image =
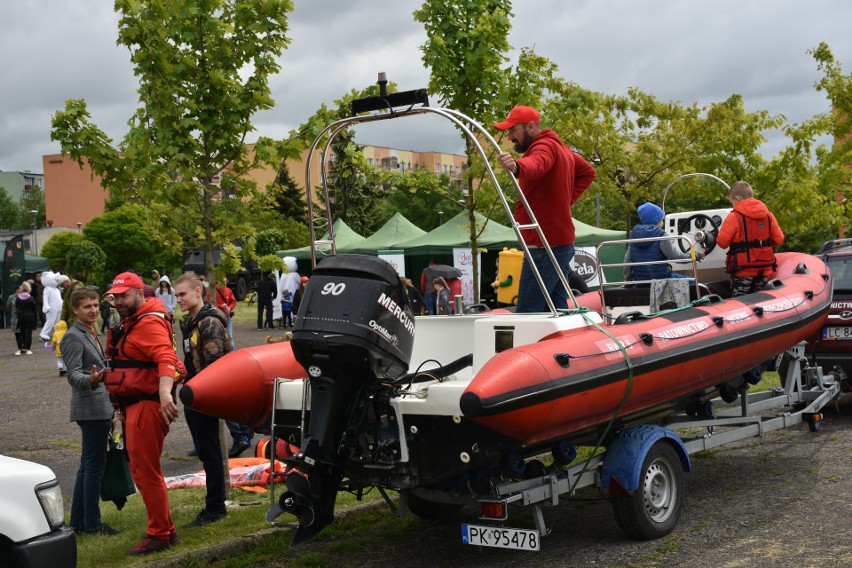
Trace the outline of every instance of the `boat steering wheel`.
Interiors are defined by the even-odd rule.
[[[715,220],[706,214],[697,213],[687,218],[678,221],[678,235],[687,235],[697,248],[700,246],[699,252],[703,252],[705,256],[713,250],[716,245],[719,227]],[[683,240],[678,240],[678,245],[683,253],[689,252],[689,247],[686,246]]]

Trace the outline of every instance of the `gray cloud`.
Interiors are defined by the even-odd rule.
[[[528,46],[557,63],[563,76],[585,87],[609,93],[624,93],[631,85],[665,100],[704,104],[724,100],[733,93],[743,94],[747,111],[764,109],[797,122],[830,109],[824,96],[812,87],[820,77],[809,51],[825,40],[848,74],[852,68],[852,37],[848,32],[852,6],[847,0],[813,0],[807,4],[794,0],[537,0],[515,3],[511,44],[517,49]],[[136,84],[127,50],[115,45],[117,16],[109,3],[101,0],[6,2],[3,9],[4,32],[0,37],[0,67],[5,75],[0,85],[0,170],[42,170],[41,155],[59,152],[58,144],[50,141],[50,118],[69,98],[85,98],[95,123],[116,141],[126,133],[126,123],[136,106]],[[289,21],[291,44],[281,58],[282,72],[270,81],[277,107],[255,116],[256,134],[283,138],[324,103],[329,104],[349,90],[373,83],[379,70],[404,89],[427,86],[428,74],[421,63],[419,47],[426,38],[423,29],[410,15],[422,3],[410,0],[297,0]],[[423,150],[456,151],[461,147],[454,129],[438,121],[420,121],[395,128],[388,123],[359,129],[359,142]],[[779,150],[784,142],[775,135],[766,146],[767,154]]]

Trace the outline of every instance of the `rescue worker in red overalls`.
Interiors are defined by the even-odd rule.
[[[119,325],[109,330],[107,341],[107,373],[104,381],[113,403],[121,412],[124,427],[125,443],[129,457],[131,475],[143,499],[148,516],[147,533],[145,538],[128,551],[128,555],[141,555],[167,549],[177,541],[175,526],[172,520],[167,490],[160,461],[165,438],[171,423],[179,416],[174,397],[175,386],[185,375],[185,368],[176,355],[172,323],[160,299],[144,297],[142,280],[137,274],[126,272],[116,276],[108,292],[114,296],[114,304],[122,319]]]
[[[754,198],[752,189],[749,184],[743,181],[738,181],[731,186],[728,197],[733,206],[733,210],[723,222],[717,237],[717,245],[723,248],[729,248],[727,255],[726,270],[732,275],[732,296],[738,296],[762,290],[768,280],[772,279],[776,273],[776,261],[773,248],[784,242],[784,235],[775,218],[763,202]]]

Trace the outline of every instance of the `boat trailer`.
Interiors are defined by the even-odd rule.
[[[709,400],[696,412],[669,415],[659,423],[642,424],[621,431],[604,447],[595,448],[591,457],[577,462],[574,447],[554,448],[552,455],[505,465],[528,479],[516,480],[507,476],[485,488],[469,482],[466,490],[453,493],[420,488],[400,492],[398,503],[394,503],[385,490],[379,489],[387,505],[400,517],[406,513],[412,500],[454,507],[471,506],[480,508],[479,524],[462,524],[463,544],[534,551],[540,549],[541,538],[551,533],[544,520],[544,508],[556,506],[582,489],[593,487],[612,500],[616,522],[631,537],[648,540],[662,537],[671,532],[679,519],[684,500],[683,472],[691,471],[691,454],[804,423],[814,432],[820,429],[823,407],[839,396],[845,376],[838,370],[824,374],[821,368],[809,365],[803,341],[778,357],[782,386],[749,394],[747,383],[739,388],[738,402],[727,402],[719,398]],[[506,527],[511,511],[531,507],[534,529]],[[272,483],[268,520],[275,526],[289,527],[293,524],[274,522],[283,510]],[[277,378],[274,387],[270,447],[275,448],[277,432],[282,425],[275,422],[278,385],[290,379]]]

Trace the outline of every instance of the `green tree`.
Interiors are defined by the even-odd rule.
[[[93,219],[83,229],[84,237],[99,246],[106,255],[104,270],[107,277],[132,269],[140,274],[147,274],[153,269],[160,266],[159,259],[160,247],[153,237],[145,221],[146,217],[145,207],[138,204],[129,203]]]
[[[427,0],[414,14],[415,20],[424,24],[427,40],[421,48],[423,62],[430,70],[429,92],[438,97],[443,105],[463,113],[481,123],[491,123],[494,116],[495,108],[506,85],[503,67],[507,60],[505,53],[509,52],[508,34],[511,28],[511,2],[507,0]],[[475,216],[477,201],[475,191],[468,191],[465,196],[470,226],[470,238],[473,261],[472,268],[474,281],[478,280],[478,235],[484,227],[477,227]],[[476,171],[469,159],[475,154],[473,141],[466,139],[466,150],[469,160],[466,176],[468,188],[472,188]],[[479,290],[474,288],[474,301],[479,302]]]
[[[5,188],[0,185],[0,229],[6,230],[21,229],[21,213],[19,208],[9,196]]]
[[[51,269],[62,272],[66,271],[67,260],[68,252],[73,245],[85,240],[84,235],[76,231],[63,231],[53,235],[41,246],[40,251],[41,256],[48,258]]]
[[[101,282],[104,278],[104,270],[107,258],[105,253],[99,246],[92,242],[87,240],[83,240],[73,244],[69,247],[66,259],[66,267],[68,272],[84,282],[88,283]]]
[[[101,176],[114,197],[120,195],[144,205],[152,238],[174,246],[175,242],[202,246],[206,251],[209,274],[213,274],[213,248],[250,233],[249,219],[258,188],[245,175],[256,163],[249,160],[244,137],[253,130],[250,119],[258,111],[273,107],[267,79],[279,70],[278,57],[288,44],[286,15],[293,8],[291,0],[242,1],[236,0],[188,0],[179,3],[155,1],[116,0],[115,5],[120,15],[118,44],[128,47],[139,84],[140,107],[131,119],[129,132],[117,149],[112,147],[110,139],[91,122],[84,100],[70,100],[53,118],[51,135],[78,163],[87,158],[95,174]],[[243,215],[218,215],[222,201],[232,201],[243,206]],[[235,199],[218,200],[224,195]]]
[[[274,269],[282,272],[286,268],[283,259],[274,254],[268,254],[266,255],[258,256],[257,261],[258,265],[264,273]]]
[[[255,254],[259,257],[275,253],[277,250],[281,250],[288,247],[288,243],[287,236],[279,229],[274,228],[265,230],[257,234],[255,238]]]
[[[305,202],[305,192],[297,185],[285,163],[284,163],[280,169],[273,185],[270,189],[270,193],[275,201],[275,208],[283,217],[297,221],[304,222],[307,218],[307,208]]]
[[[458,202],[463,200],[463,193],[448,176],[443,175],[439,176],[423,169],[403,174],[389,169],[384,177],[388,196],[377,205],[380,211],[380,216],[386,219],[399,212],[413,223],[426,231],[436,228],[442,219],[447,220],[456,215],[462,205]],[[443,217],[438,212],[444,212]]]
[[[334,140],[331,145],[333,156],[329,173],[328,191],[330,201],[333,205],[334,217],[341,219],[356,232],[362,234],[370,234],[379,228],[388,219],[380,216],[376,204],[384,198],[384,192],[378,178],[376,169],[369,167],[363,153],[363,146],[354,143],[354,132],[345,129]]]

